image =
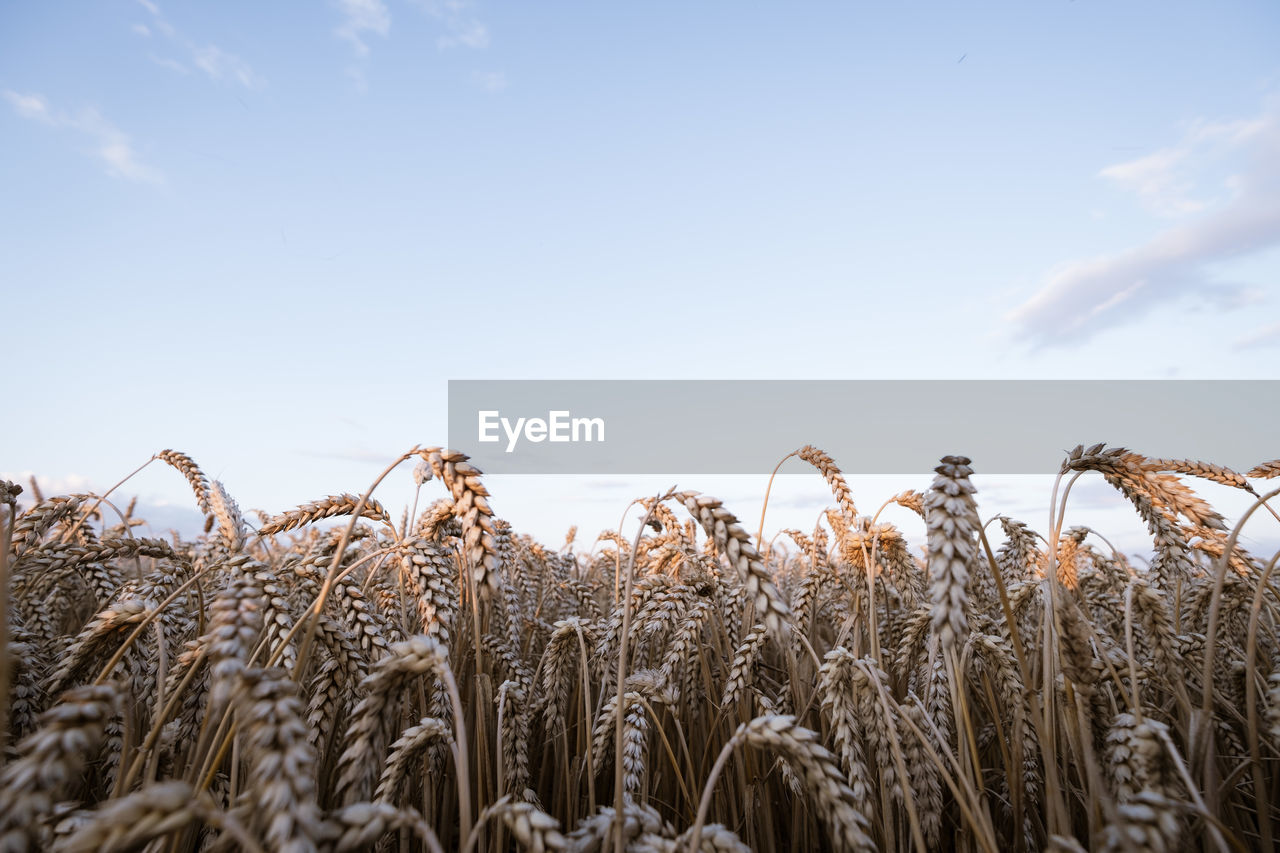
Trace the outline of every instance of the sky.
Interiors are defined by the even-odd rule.
[[[276,512],[332,492],[362,492],[390,460],[416,444],[444,444],[448,379],[952,379],[985,378],[1280,379],[1280,8],[1272,2],[735,2],[529,3],[458,0],[7,2],[0,10],[0,308],[8,366],[0,431],[0,473],[37,478],[46,492],[107,488],[167,446],[186,451],[245,506]],[[497,512],[550,542],[575,522],[588,531],[615,525],[629,499],[671,483],[495,476],[490,483]],[[128,483],[162,527],[195,513],[183,479],[156,463]],[[796,467],[770,517],[808,529],[827,498],[822,481]],[[680,482],[738,501],[744,518],[758,514],[763,481]],[[867,479],[865,504],[929,482],[927,472],[896,485]],[[378,494],[393,508],[412,500],[407,470]],[[1027,490],[994,483],[989,494],[1039,513]]]

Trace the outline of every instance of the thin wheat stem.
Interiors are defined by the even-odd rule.
[[[334,556],[327,575],[311,611],[303,640],[300,645],[293,673],[295,680],[299,677],[305,665],[318,628],[318,623],[340,567],[343,555],[366,504],[382,481],[396,468],[411,456],[418,452],[420,446],[416,445],[386,467],[366,491],[361,495],[354,508],[349,522],[334,551]]]
[[[633,542],[625,575],[625,586],[620,604],[622,608],[622,626],[619,642],[617,681],[617,712],[615,726],[614,826],[613,830],[615,853],[624,853],[625,843],[622,820],[625,791],[624,786],[624,768],[622,758],[624,751],[625,723],[624,718],[626,684],[629,656],[629,644],[631,620],[631,606],[636,558],[645,529],[658,504],[670,498],[675,493],[673,488],[665,493],[654,497],[639,525]]]
[[[1257,684],[1253,676],[1257,651],[1257,639],[1264,594],[1268,587],[1269,580],[1280,559],[1280,551],[1268,561],[1261,574],[1251,603],[1245,651],[1244,669],[1245,675],[1245,707],[1248,723],[1246,730],[1251,760],[1250,769],[1255,787],[1255,797],[1259,803],[1271,803],[1263,767],[1259,739],[1260,723],[1257,710]],[[1274,849],[1272,820],[1269,814],[1259,812],[1258,821],[1263,843],[1261,849]],[[1187,785],[1190,792],[1195,790],[1194,785]]]
[[[1193,720],[1193,760],[1198,758],[1204,773],[1208,774],[1211,763],[1208,758],[1211,741],[1211,729],[1210,720],[1213,701],[1213,667],[1216,651],[1219,615],[1224,584],[1229,565],[1229,557],[1244,526],[1255,511],[1280,494],[1280,489],[1275,489],[1254,501],[1231,530],[1220,558],[1215,560],[1212,591],[1210,601],[1201,676],[1202,680],[1202,692],[1198,718]]]

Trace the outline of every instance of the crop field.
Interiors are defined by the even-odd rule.
[[[771,530],[709,496],[686,490],[637,498],[626,530],[544,544],[510,528],[465,454],[414,447],[380,477],[414,477],[420,500],[400,511],[383,508],[375,493],[331,495],[275,516],[242,514],[233,497],[186,455],[166,449],[150,462],[185,478],[206,521],[203,536],[142,539],[132,510],[90,493],[48,497],[0,480],[0,851],[42,850],[727,851],[1276,850],[1280,759],[1280,608],[1275,555],[1246,552],[1248,526],[1275,515],[1280,459],[1240,473],[1207,462],[1156,458],[1100,445],[1067,453],[1053,491],[1050,529],[1036,529],[983,504],[966,457],[944,456],[929,490],[898,493],[901,527],[882,520],[884,507],[858,505],[834,459],[811,445],[794,452],[831,486],[831,505],[816,530]],[[1105,530],[1063,526],[1074,483],[1103,480],[1124,497],[1150,533],[1150,554],[1140,559],[1112,550]],[[1207,480],[1247,494],[1247,511],[1226,519],[1192,489]]]

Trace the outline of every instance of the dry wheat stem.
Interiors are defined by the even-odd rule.
[[[1244,525],[1255,511],[1280,493],[1280,489],[1275,489],[1258,498],[1250,505],[1230,532],[1223,556],[1216,561],[1207,628],[1202,673],[1202,693],[1198,719],[1199,725],[1191,730],[1194,740],[1192,752],[1193,760],[1204,762],[1209,748],[1209,732],[1208,721],[1211,716],[1213,681],[1213,662],[1216,649],[1219,614],[1223,587],[1228,567],[1227,555],[1231,552]]]
[[[656,506],[673,496],[673,489],[664,494],[655,496],[640,523],[632,546],[625,575],[625,586],[621,600],[622,614],[622,626],[620,638],[616,701],[617,717],[615,728],[615,756],[622,756],[624,752],[625,727],[622,710],[625,706],[626,684],[631,617],[631,603],[636,555],[647,523],[654,513]],[[615,760],[614,798],[615,824],[613,829],[616,853],[623,853],[622,823],[620,817],[624,811],[624,769],[622,761]]]
[[[305,663],[317,629],[317,624],[340,567],[343,554],[354,530],[360,519],[365,504],[371,497],[373,492],[388,475],[406,459],[418,452],[418,446],[416,445],[386,467],[356,504],[352,512],[352,517],[337,546],[325,580],[314,604],[311,618],[308,622],[305,635],[300,646],[294,676],[295,680],[300,673],[300,669]]]
[[[1183,483],[1202,476],[1244,490],[1231,470],[1197,460],[1163,460],[1098,446],[1072,450],[1053,489],[1048,538],[1001,515],[979,525],[955,473],[927,495],[894,496],[869,520],[831,509],[823,514],[839,540],[793,533],[799,552],[749,538],[719,501],[681,491],[690,521],[650,497],[633,540],[605,534],[618,547],[576,554],[539,545],[463,496],[474,473],[458,453],[435,451],[450,497],[390,527],[368,494],[360,522],[326,531],[304,525],[288,536],[252,536],[228,492],[174,455],[218,529],[192,541],[131,539],[135,515],[84,514],[96,496],[50,496],[19,516],[11,486],[0,482],[1,572],[13,570],[4,590],[5,735],[21,744],[0,756],[0,830],[19,849],[430,849],[471,847],[473,853],[525,848],[628,853],[863,846],[920,852],[949,843],[976,850],[1169,849],[1199,835],[1214,853],[1274,843],[1269,806],[1280,747],[1280,605],[1275,562],[1241,549],[1247,518],[1231,526]],[[1073,483],[1094,470],[1132,503],[1152,535],[1154,560],[1122,554],[1095,530],[1065,523]],[[922,508],[930,546],[923,560],[896,528],[877,520],[889,502]],[[501,583],[486,603],[477,595],[476,530],[489,533]],[[44,692],[97,677],[113,704],[92,711],[77,690],[62,698]],[[337,515],[360,502],[351,495],[282,517]],[[996,552],[984,527],[1000,519],[1006,541]],[[796,632],[778,643],[769,615]],[[296,655],[309,627],[316,633],[308,654]],[[774,609],[767,582],[787,609]]]

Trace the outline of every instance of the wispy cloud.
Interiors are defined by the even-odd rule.
[[[48,476],[28,470],[24,471],[0,471],[0,479],[7,480],[21,486],[24,491],[20,498],[20,503],[27,505],[34,503],[35,494],[31,486],[33,480],[41,493],[47,498],[56,495],[64,495],[93,492],[96,486],[90,478],[77,474],[58,476]]]
[[[164,179],[159,171],[140,162],[129,137],[105,119],[96,109],[88,108],[72,114],[53,109],[41,94],[24,94],[5,90],[2,95],[20,117],[54,127],[73,131],[89,138],[93,142],[92,154],[104,164],[109,175],[132,181],[147,183],[161,183]]]
[[[263,84],[263,80],[244,59],[211,43],[202,45],[186,37],[167,21],[158,5],[150,0],[137,0],[150,16],[150,24],[135,23],[132,30],[143,38],[150,38],[153,31],[160,34],[163,38],[185,54],[190,65],[202,71],[210,80],[232,82],[248,88],[255,88]],[[153,52],[148,54],[149,58],[158,65],[182,74],[188,73],[188,65],[170,57],[160,57]]]
[[[1201,173],[1207,165],[1229,158],[1233,152],[1248,145],[1257,135],[1266,131],[1270,123],[1266,118],[1224,122],[1196,121],[1188,127],[1177,145],[1161,149],[1139,158],[1105,167],[1098,174],[1111,180],[1124,189],[1134,192],[1148,209],[1161,216],[1174,217],[1203,210],[1222,199],[1223,190],[1230,192],[1233,188],[1228,180],[1222,186],[1206,188]]]
[[[1280,346],[1280,323],[1275,323],[1252,331],[1236,339],[1233,344],[1236,349],[1247,349]]]
[[[366,33],[386,38],[390,32],[391,18],[389,10],[381,0],[338,0],[337,7],[343,18],[342,22],[334,31],[336,35],[351,44],[357,56],[362,57],[367,55],[369,51],[365,38]]]
[[[470,0],[417,0],[417,4],[423,8],[430,16],[441,22],[446,32],[437,39],[437,46],[441,48],[462,47],[472,49],[483,49],[489,45],[490,39],[488,28],[475,14],[475,3]]]
[[[10,103],[19,116],[27,119],[38,120],[48,123],[54,123],[53,117],[43,96],[36,94],[26,95],[6,90],[3,95]]]
[[[1203,203],[1190,197],[1191,183],[1182,173],[1181,169],[1190,152],[1185,148],[1163,149],[1138,159],[1110,166],[1102,170],[1099,174],[1136,193],[1149,208],[1162,215],[1174,215],[1199,211],[1204,207]]]
[[[370,54],[370,36],[389,38],[392,18],[390,11],[383,0],[333,0],[333,5],[341,15],[341,21],[333,31],[336,36],[351,45],[356,59],[345,70],[357,89],[362,91],[366,88],[365,71],[362,61]],[[457,47],[476,49],[487,48],[490,40],[488,28],[475,14],[473,0],[411,0],[444,30],[436,39],[437,47],[443,49]],[[487,92],[497,92],[507,88],[506,76],[500,72],[477,72],[471,76],[474,83]]]
[[[193,56],[194,64],[213,80],[232,80],[248,88],[252,88],[257,82],[250,65],[236,55],[227,53],[213,44],[202,48],[195,49]]]
[[[138,0],[138,4],[144,8],[151,16],[154,29],[164,36],[171,38],[176,35],[176,31],[165,19],[158,5],[148,0]],[[151,36],[151,28],[144,24],[139,23],[134,25],[134,31],[145,37]]]
[[[1105,168],[1102,175],[1121,184],[1162,216],[1176,216],[1183,220],[1140,245],[1115,253],[1069,263],[1048,275],[1037,293],[1007,315],[1019,338],[1039,347],[1081,344],[1102,330],[1135,321],[1156,307],[1194,298],[1223,310],[1258,301],[1258,291],[1215,279],[1212,265],[1280,246],[1280,105],[1274,104],[1256,119],[1232,122],[1199,122],[1190,126],[1179,144],[1129,162]],[[1202,191],[1196,178],[1225,168],[1227,173]]]
[[[473,80],[479,87],[488,92],[493,93],[501,92],[507,88],[508,82],[504,73],[500,72],[475,72],[472,76]]]
[[[190,74],[190,70],[180,62],[171,58],[161,57],[154,54],[148,54],[148,58],[156,64],[169,70],[182,75]]]

